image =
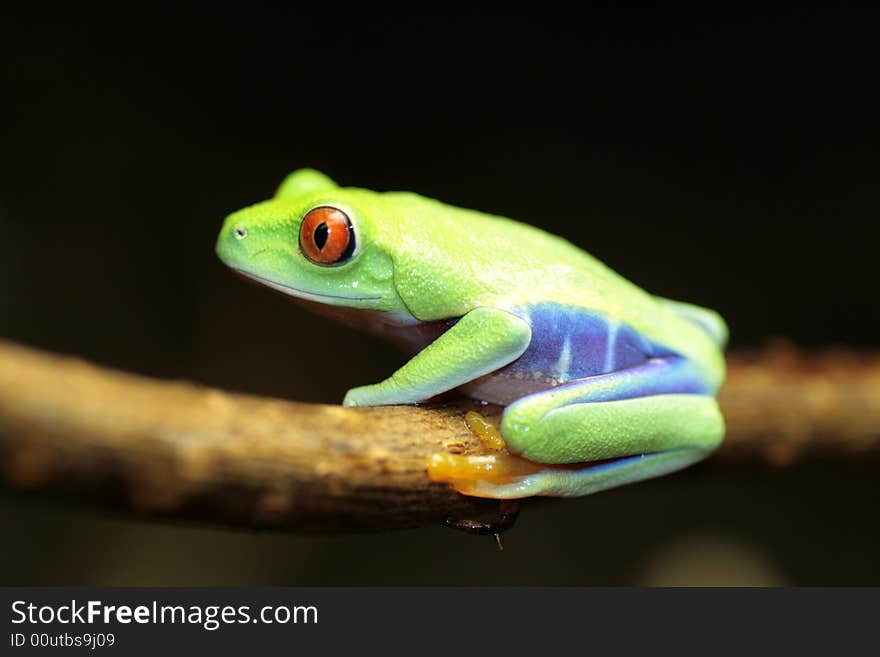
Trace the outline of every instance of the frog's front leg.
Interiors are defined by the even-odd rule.
[[[526,350],[531,338],[531,329],[525,321],[505,311],[481,306],[471,311],[387,379],[377,384],[350,389],[346,395],[343,404],[347,406],[368,406],[418,403],[503,367],[516,359]]]
[[[506,408],[500,430],[513,457],[499,454],[496,465],[485,463],[491,456],[445,458],[441,467],[429,471],[433,478],[448,481],[460,492],[483,497],[513,499],[537,495],[578,496],[671,472],[701,459],[720,443],[725,428],[717,403],[693,364],[685,359],[673,356],[652,359],[636,367],[578,380],[524,397]]]

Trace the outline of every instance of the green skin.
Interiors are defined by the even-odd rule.
[[[319,172],[305,168],[288,175],[273,198],[227,216],[217,242],[218,257],[234,270],[351,323],[378,333],[398,335],[421,323],[458,319],[387,380],[349,390],[343,403],[349,407],[417,403],[460,386],[475,397],[510,403],[500,428],[511,452],[544,464],[585,463],[583,469],[554,469],[505,485],[486,484],[476,494],[487,497],[512,498],[540,495],[577,496],[677,470],[708,455],[723,439],[724,424],[714,396],[724,379],[725,365],[722,350],[727,331],[722,319],[712,311],[655,297],[640,289],[567,241],[510,219],[454,207],[411,193],[342,188]],[[634,373],[640,387],[653,392],[615,396],[608,378],[602,375],[513,399],[495,399],[481,383],[521,356],[535,339],[530,326],[513,309],[551,301],[624,324],[654,344],[662,345],[695,372],[704,389],[703,393],[656,394],[666,372]],[[318,265],[305,257],[299,245],[300,224],[309,209],[329,205],[345,212],[355,229],[357,247],[351,260],[335,266]],[[590,468],[590,462],[617,458],[616,462]],[[601,402],[588,400],[604,390]]]

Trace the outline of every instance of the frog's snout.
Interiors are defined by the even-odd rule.
[[[233,216],[226,219],[218,237],[215,250],[219,258],[228,265],[231,265],[245,256],[244,249],[249,243],[248,236],[249,232],[248,227],[245,222]]]

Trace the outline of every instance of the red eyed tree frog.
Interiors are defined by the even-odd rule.
[[[724,379],[726,326],[715,311],[650,295],[566,240],[510,219],[455,207],[412,193],[343,188],[318,171],[303,169],[288,175],[272,198],[228,215],[218,239],[217,254],[233,270],[294,298],[317,311],[396,342],[415,355],[385,381],[349,390],[343,402],[347,407],[418,403],[455,388],[479,400],[505,405],[499,434],[479,417],[469,416],[469,425],[498,451],[487,457],[439,455],[428,470],[432,479],[447,481],[464,494],[510,500],[537,495],[578,496],[678,470],[707,456],[722,440],[725,426],[714,396]]]

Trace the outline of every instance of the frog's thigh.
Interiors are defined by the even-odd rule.
[[[520,399],[507,409],[502,420],[501,431],[511,452],[530,460],[549,465],[546,469],[503,485],[480,483],[472,494],[488,497],[511,498],[539,495],[576,496],[671,472],[701,459],[722,441],[725,425],[716,401],[708,392],[691,364],[682,360],[654,360],[636,368],[573,382]],[[588,462],[614,458],[611,462],[592,464]],[[583,463],[583,467],[561,465],[574,463]]]
[[[677,447],[707,444],[707,439],[701,437],[708,430],[717,442],[719,416],[715,402],[699,371],[691,361],[676,357],[652,359],[630,368],[577,380],[524,397],[509,406],[502,417],[501,432],[512,452],[534,461],[555,464],[590,461]]]
[[[698,461],[721,442],[724,431],[723,419],[714,397],[697,394],[663,394],[647,397],[596,403],[578,403],[551,411],[526,428],[511,431],[508,427],[505,437],[512,452],[547,464],[544,469],[503,484],[480,481],[469,486],[468,494],[491,498],[512,499],[539,495],[562,496],[580,496],[673,472]],[[628,457],[597,463],[579,463],[623,455],[632,454]],[[552,463],[573,464],[577,465],[552,465]]]
[[[501,425],[502,434],[511,452],[540,463],[557,464],[602,460],[629,454],[637,454],[687,448],[707,451],[717,446],[723,436],[723,421],[715,398],[700,394],[664,394],[623,400],[573,403],[546,411],[544,400],[536,399],[539,395],[524,398],[506,412]]]

